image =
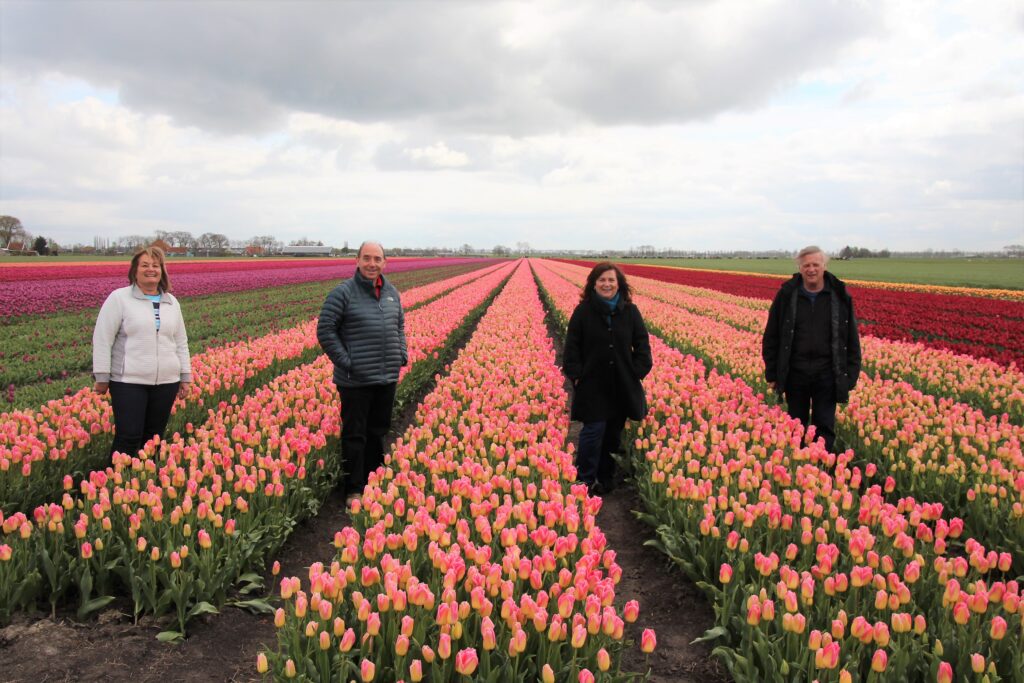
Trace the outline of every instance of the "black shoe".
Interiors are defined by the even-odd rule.
[[[600,482],[594,482],[588,484],[588,491],[589,495],[594,496],[600,496],[605,493],[605,489]]]
[[[609,494],[613,493],[616,487],[614,479],[610,479],[612,480],[600,481],[598,484],[603,494]]]

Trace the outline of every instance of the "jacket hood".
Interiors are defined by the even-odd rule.
[[[848,298],[845,283],[829,271],[824,271],[824,277],[830,288],[840,297],[846,299]],[[787,292],[791,292],[802,284],[802,277],[800,273],[794,273],[791,278],[782,284],[781,289]]]

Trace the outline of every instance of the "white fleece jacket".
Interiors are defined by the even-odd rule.
[[[100,309],[93,335],[93,373],[95,381],[104,382],[113,381],[146,385],[152,385],[191,381],[191,369],[186,330],[179,303],[170,293],[162,293],[160,305],[161,328],[156,330],[152,303],[136,285],[113,290]]]

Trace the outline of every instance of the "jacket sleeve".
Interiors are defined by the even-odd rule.
[[[339,287],[329,293],[321,309],[317,327],[317,338],[321,347],[335,366],[347,371],[351,370],[351,363],[349,355],[339,335],[339,329],[343,319],[348,300],[347,293]]]
[[[181,320],[176,337],[176,349],[180,365],[180,382],[191,382],[192,380],[188,341],[183,312],[179,302],[175,298],[174,302]]]
[[[770,307],[767,321],[762,340],[762,356],[765,367],[765,378],[769,384],[779,381],[777,368],[779,345],[779,330],[783,295],[780,291],[775,297]]]
[[[122,309],[121,302],[115,291],[109,295],[102,305],[98,315],[93,334],[93,372],[94,380],[98,382],[110,382],[113,346],[122,322]]]
[[[637,376],[641,380],[647,376],[653,367],[653,361],[648,331],[639,309],[634,305],[632,307],[634,319],[632,345],[632,358],[633,366]]]
[[[859,335],[858,325],[855,317],[852,299],[848,300],[849,314],[847,348],[847,374],[849,382],[848,388],[851,390],[856,386],[861,371],[862,357]]]
[[[577,306],[570,318],[567,328],[563,356],[563,373],[571,380],[575,381],[581,378],[583,369],[582,346],[582,328],[583,324],[582,317],[582,306]]]
[[[409,361],[409,357],[405,329],[405,322],[404,309],[401,303],[400,295],[398,298],[399,306],[398,331],[400,343],[402,362],[402,366],[408,365]]]

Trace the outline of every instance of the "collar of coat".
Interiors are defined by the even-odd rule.
[[[362,274],[357,268],[352,278],[359,284],[359,285],[372,293],[373,292],[375,283],[371,280],[362,275]],[[382,274],[379,275],[382,291],[388,282]]]
[[[615,315],[621,312],[625,305],[624,297],[620,296],[619,300],[615,306],[614,309],[608,306],[606,302],[600,296],[595,293],[592,293],[588,300],[593,308],[602,315]]]
[[[148,300],[148,296],[139,288],[137,284],[131,284],[131,293],[134,298]],[[169,305],[173,303],[168,294],[168,293],[158,289],[161,298],[160,300],[161,304],[167,304]]]
[[[845,283],[830,272],[826,270],[824,276],[828,288],[832,290],[841,300],[847,301],[851,298],[847,292]],[[790,280],[783,283],[782,288],[784,291],[789,292],[800,287],[802,283],[802,276],[798,273],[794,273]]]

